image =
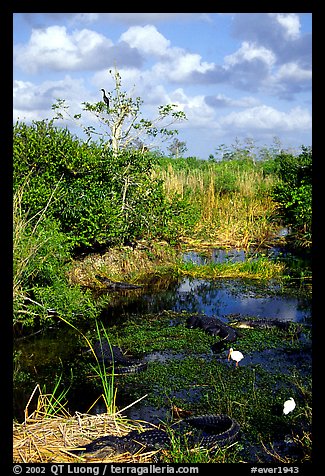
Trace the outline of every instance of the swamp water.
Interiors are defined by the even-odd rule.
[[[213,413],[228,413],[240,422],[252,441],[241,447],[245,461],[256,461],[257,456],[271,462],[273,450],[280,455],[295,454],[297,446],[293,444],[293,432],[301,437],[309,427],[307,395],[311,394],[311,303],[306,294],[290,289],[284,289],[275,282],[265,284],[247,279],[224,279],[210,280],[185,278],[171,283],[162,290],[117,292],[115,301],[102,312],[101,320],[112,334],[112,342],[149,364],[147,371],[132,375],[115,377],[118,410],[128,407],[122,414],[132,419],[157,423],[170,420],[172,406],[191,410],[194,414]],[[79,339],[74,330],[60,327],[17,342],[14,348],[21,354],[20,369],[29,375],[30,385],[14,388],[14,407],[17,418],[22,418],[23,410],[36,383],[46,386],[47,392],[53,388],[54,377],[64,373],[62,383],[70,388],[67,394],[69,412],[86,412],[101,392],[94,384],[94,376],[79,363],[84,359]],[[228,324],[233,319],[255,318],[285,320],[303,328],[301,333],[287,336],[264,330],[252,341],[254,331],[243,329],[233,347],[243,351],[245,356],[238,369],[227,358],[227,349],[215,354],[211,349],[212,341],[218,340],[198,329],[186,329],[184,316],[194,313],[214,316]],[[203,266],[209,261],[246,260],[245,252],[213,250],[209,257],[193,252],[184,255],[184,260]],[[281,412],[281,402],[292,394],[303,409],[296,421],[293,413],[285,421]],[[265,445],[271,445],[271,456],[255,443],[267,426]],[[105,411],[104,406],[99,402],[89,411],[93,413]],[[250,404],[271,415],[256,415]],[[256,418],[254,428],[244,422]],[[274,395],[271,402],[266,398],[271,391]],[[137,403],[133,403],[144,396],[148,395]]]

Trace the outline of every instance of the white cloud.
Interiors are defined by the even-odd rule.
[[[13,98],[15,106],[15,109],[25,111],[41,110],[49,108],[49,102],[48,97],[44,96],[40,90],[40,88],[36,87],[32,82],[26,81],[15,80],[13,84]]]
[[[209,71],[214,69],[214,64],[202,61],[202,57],[198,54],[190,53],[186,53],[180,49],[174,49],[175,53],[171,64],[167,66],[168,70],[165,69],[166,74],[170,80],[175,81],[181,81],[186,80],[191,77],[192,73],[195,72],[204,74]]]
[[[283,29],[284,35],[286,39],[291,40],[297,40],[300,36],[300,21],[299,16],[295,13],[288,13],[290,14],[282,13],[272,13],[268,15],[275,17],[277,21]]]
[[[27,81],[15,80],[13,86],[13,93],[14,109],[13,114],[14,120],[25,118],[29,121],[51,118],[54,114],[51,108],[57,99],[65,99],[70,107],[69,111],[72,115],[82,112],[82,101],[90,101],[94,100],[85,86],[83,80],[73,79],[68,75],[62,79],[55,81],[48,80],[38,84]]]
[[[24,117],[28,120],[51,117],[51,106],[56,98],[67,99],[73,113],[80,113],[83,101],[96,102],[102,99],[100,87],[113,92],[114,84],[108,71],[116,65],[122,77],[122,89],[143,99],[143,117],[155,117],[158,105],[174,103],[187,114],[188,121],[176,125],[182,133],[181,141],[187,135],[199,154],[209,141],[214,146],[219,139],[232,141],[234,137],[250,134],[258,140],[276,135],[304,142],[311,132],[311,115],[306,104],[310,100],[311,70],[310,35],[302,32],[299,14],[234,14],[234,18],[226,17],[226,30],[232,21],[233,30],[225,32],[224,41],[216,43],[215,27],[224,19],[216,15],[164,13],[84,13],[80,14],[29,14],[29,40],[14,46],[15,81],[14,86],[14,118]],[[159,31],[159,24],[167,21],[174,26],[173,39],[163,30]],[[240,42],[236,47],[231,49],[231,35],[236,35]],[[213,19],[213,24],[203,24],[205,29],[200,38],[202,23]],[[179,20],[189,21],[183,30]],[[177,43],[177,33],[182,36],[182,43]],[[218,59],[225,47],[224,60]],[[193,31],[191,20],[197,22]],[[20,32],[15,31],[15,38],[19,38]],[[287,101],[292,101],[290,111]],[[50,25],[42,28],[35,25]],[[108,30],[112,39],[106,36]]]
[[[264,81],[261,88],[267,93],[271,93],[281,98],[288,100],[293,100],[294,96],[301,92],[307,91],[311,91],[312,70],[303,68],[298,64],[294,62],[290,62],[282,65],[271,75],[268,76]]]
[[[142,52],[148,55],[164,56],[167,52],[170,45],[170,41],[165,38],[154,26],[150,25],[144,26],[132,26],[125,32],[121,35],[120,40],[124,41],[130,45],[130,46],[138,49]]]
[[[48,69],[70,71],[84,69],[88,69],[89,65],[92,65],[101,59],[101,55],[106,51],[111,48],[113,44],[111,40],[96,32],[89,29],[77,30],[70,34],[67,31],[66,27],[55,25],[42,29],[33,29],[31,35],[29,42],[25,45],[17,45],[14,49],[14,56],[16,64],[24,71],[28,73],[35,74],[42,70]],[[98,58],[98,50],[101,50],[101,54]]]
[[[152,69],[152,73],[156,76],[156,81],[169,80],[173,82],[178,82],[189,79],[194,71],[203,74],[214,68],[214,64],[203,61],[199,54],[186,52],[183,48],[176,47],[172,47],[170,41],[165,38],[153,25],[147,25],[145,26],[138,26],[130,27],[126,32],[121,35],[120,40],[126,42],[131,48],[137,48],[140,54],[145,55],[151,60],[153,55],[158,58],[159,62],[155,63]]]
[[[258,130],[293,131],[311,130],[312,122],[312,118],[309,111],[298,106],[292,109],[288,112],[283,112],[269,106],[263,105],[237,112],[233,112],[224,117],[220,121],[220,125],[223,127],[232,127],[241,130],[249,130],[247,131]]]
[[[168,80],[172,82],[192,82],[193,74],[198,73],[204,74],[213,69],[215,64],[202,61],[202,57],[198,54],[185,52],[182,48],[173,47],[168,52],[168,57],[153,66],[152,70],[158,80]]]
[[[291,62],[283,65],[279,68],[275,76],[276,81],[281,81],[283,80],[288,81],[301,82],[310,81],[312,78],[312,71],[310,70],[301,68],[297,63]]]
[[[276,59],[274,54],[271,50],[266,48],[262,46],[258,46],[257,44],[246,41],[244,41],[241,46],[239,50],[234,53],[230,55],[225,56],[224,60],[226,67],[231,67],[237,64],[244,62],[250,62],[256,59],[267,64],[270,68],[275,63]]]
[[[208,105],[215,108],[236,107],[244,108],[249,107],[257,106],[260,102],[254,97],[250,96],[246,96],[239,99],[234,99],[230,97],[226,96],[222,94],[218,94],[214,96],[206,96],[205,101]]]

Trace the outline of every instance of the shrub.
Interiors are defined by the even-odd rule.
[[[41,212],[48,202],[53,190],[57,186],[56,196],[48,210],[48,215],[59,222],[61,231],[65,233],[72,247],[87,247],[99,244],[113,245],[144,237],[165,237],[174,238],[177,233],[175,226],[171,226],[172,213],[170,204],[166,200],[161,179],[152,177],[152,169],[156,160],[152,154],[131,150],[124,150],[116,154],[100,144],[86,144],[75,138],[65,129],[55,128],[52,120],[35,122],[29,126],[17,123],[14,128],[14,185],[16,189],[22,184],[26,176],[29,175],[29,185],[22,198],[21,205],[28,218]]]
[[[14,224],[13,243],[13,285],[14,325],[19,324],[24,327],[33,326],[36,322],[51,321],[56,313],[62,313],[68,318],[78,318],[87,311],[88,316],[94,314],[95,309],[91,302],[90,297],[78,287],[69,285],[66,276],[70,260],[70,246],[65,235],[60,230],[59,222],[46,214],[51,204],[49,202],[42,212],[28,218],[21,206],[23,199],[24,191],[28,189],[28,180],[23,186],[18,188],[14,196],[14,215],[13,220]]]
[[[281,182],[275,186],[273,193],[274,200],[279,203],[280,207],[281,215],[285,224],[291,227],[297,242],[306,247],[311,245],[312,207],[312,149],[307,147],[302,147],[302,153],[297,156],[289,154],[280,154],[275,160],[278,172]]]

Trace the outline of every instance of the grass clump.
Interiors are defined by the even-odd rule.
[[[181,263],[177,269],[179,274],[183,276],[189,276],[193,278],[209,279],[224,278],[249,278],[265,280],[275,278],[281,278],[285,269],[284,264],[277,262],[273,262],[262,256],[257,258],[249,258],[242,262],[233,263],[229,262],[225,263],[211,263],[198,266],[191,262],[187,262]]]
[[[99,398],[102,397],[105,404],[107,413],[115,413],[115,404],[116,390],[114,386],[114,358],[112,358],[112,370],[110,375],[108,375],[104,361],[99,359],[95,352],[93,347],[91,343],[85,334],[84,334],[72,324],[67,321],[61,317],[61,320],[73,328],[77,332],[81,335],[81,336],[86,342],[96,362],[96,365],[91,364],[91,368],[95,373],[100,380],[103,393]],[[96,327],[97,337],[101,346],[101,343],[105,340],[108,342],[113,356],[113,354],[110,342],[109,336],[102,323],[101,324],[101,331],[99,326],[97,321],[95,321]]]
[[[13,422],[13,463],[73,463],[102,462],[106,460],[99,457],[88,460],[87,455],[77,456],[73,451],[82,448],[95,439],[108,434],[115,436],[122,436],[134,429],[141,428],[141,422],[132,422],[118,414],[110,414],[104,413],[97,415],[93,415],[77,412],[72,416],[64,408],[54,414],[49,415],[47,410],[48,406],[48,400],[51,396],[42,393],[38,386],[39,395],[36,409],[28,416],[28,405],[25,410],[26,418],[23,423]],[[151,462],[154,452],[141,455],[132,455],[126,454],[109,457],[107,461],[118,463],[146,463]]]

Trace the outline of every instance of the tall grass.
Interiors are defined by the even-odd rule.
[[[266,279],[278,278],[282,277],[285,270],[285,267],[283,263],[275,262],[270,261],[267,257],[260,257],[255,259],[249,258],[243,262],[227,263],[211,263],[198,266],[191,262],[180,263],[180,265],[176,268],[179,275],[191,276],[193,278],[205,279],[228,278],[243,278]]]
[[[106,408],[107,413],[112,414],[116,413],[115,399],[116,401],[116,389],[114,389],[114,363],[113,352],[110,343],[109,337],[105,328],[101,322],[101,330],[100,330],[97,320],[95,321],[96,325],[96,330],[98,339],[101,345],[104,338],[105,338],[109,344],[112,356],[112,372],[108,375],[106,371],[106,367],[103,360],[99,360],[89,339],[75,326],[70,322],[66,320],[60,316],[60,319],[71,327],[82,336],[85,340],[95,359],[96,364],[91,366],[96,375],[100,378],[101,383],[103,392],[99,397],[93,404],[92,406],[94,406],[98,400],[102,397],[104,401]],[[103,332],[104,337],[102,335],[101,331]]]
[[[31,299],[28,295],[28,288],[31,282],[41,271],[46,263],[53,254],[53,249],[52,245],[55,223],[52,223],[52,234],[48,230],[44,230],[47,218],[46,214],[55,194],[60,182],[58,182],[51,195],[45,207],[39,212],[29,218],[22,208],[22,202],[25,191],[29,183],[29,176],[17,190],[14,195],[13,204],[13,294],[14,306],[16,306],[17,314],[30,314],[31,312],[26,305],[28,302],[43,308],[42,304]]]
[[[46,206],[33,216],[22,205],[31,188],[28,175],[22,185],[18,186],[14,194],[13,209],[13,325],[19,332],[37,324],[48,324],[53,322],[58,314],[64,315],[70,321],[78,319],[87,313],[87,319],[97,315],[96,305],[93,301],[90,291],[81,289],[79,285],[75,285],[68,282],[67,272],[71,266],[71,245],[66,236],[61,230],[59,221],[53,217],[52,204],[57,198],[60,179],[53,189]]]
[[[236,162],[226,163],[208,163],[200,166],[196,166],[179,168],[171,163],[153,172],[163,180],[166,194],[170,201],[177,200],[187,201],[189,214],[196,210],[197,219],[192,229],[184,229],[185,238],[204,239],[212,241],[220,246],[230,246],[246,248],[254,244],[264,242],[274,231],[274,224],[270,218],[276,214],[277,206],[271,197],[270,191],[276,180],[273,175],[265,175],[261,167],[251,166]]]

